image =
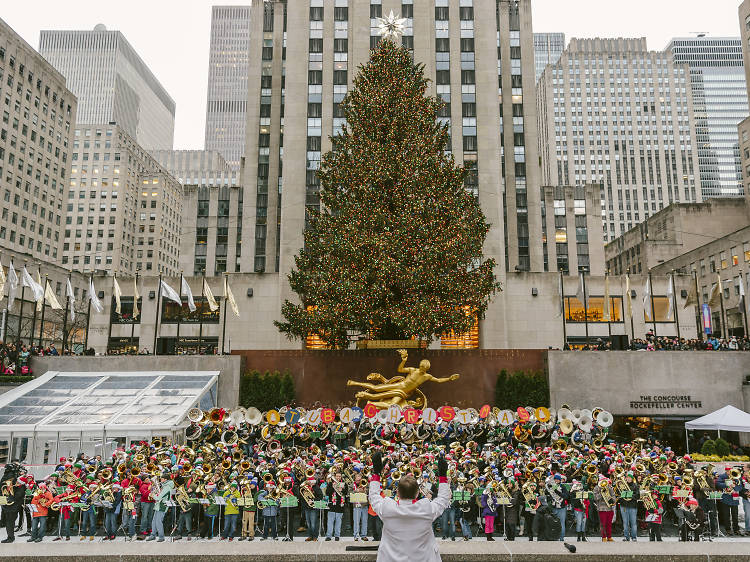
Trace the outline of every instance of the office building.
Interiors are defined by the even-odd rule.
[[[131,45],[119,31],[109,31],[103,24],[98,24],[92,31],[76,30],[41,30],[40,35],[40,53],[66,78],[68,86],[79,99],[77,124],[99,124],[116,123],[144,149],[171,149],[173,145],[175,108],[175,103]]]
[[[557,63],[565,48],[565,33],[533,33],[535,64],[535,80],[537,82],[547,65]]]
[[[101,271],[120,274],[138,272],[173,275],[179,272],[179,252],[182,204],[182,190],[180,184],[144,149],[123,129],[113,124],[77,125],[73,142],[71,174],[67,195],[67,214],[65,224],[62,264],[75,271]]]
[[[611,274],[645,273],[677,257],[692,251],[704,245],[709,241],[720,239],[746,226],[750,221],[748,207],[742,198],[717,198],[698,203],[675,203],[664,208],[608,244],[605,249],[606,266]]]
[[[698,155],[698,164],[703,199],[711,197],[737,197],[743,194],[741,166],[737,133],[737,125],[748,113],[748,103],[740,37],[699,37],[683,37],[672,39],[664,50],[672,55],[675,64],[687,64],[690,71]]]
[[[739,150],[741,162],[741,168],[743,188],[745,198],[750,204],[750,117],[745,117],[738,125],[738,130]],[[745,75],[745,81],[748,88],[748,96],[750,99],[750,0],[743,0],[738,9],[739,23]],[[747,106],[746,111],[745,115],[747,115]]]
[[[559,61],[545,70],[537,86],[541,158],[544,183],[553,185],[599,183],[604,241],[612,240],[672,202],[702,201],[697,164],[697,151],[689,70],[686,65],[676,65],[668,53],[648,51],[645,39],[597,39],[572,39]]]
[[[200,275],[204,273],[208,276],[219,275],[224,272],[239,272],[242,245],[243,189],[239,182],[239,173],[233,170],[218,151],[179,150],[175,151],[153,151],[152,155],[182,186],[182,224],[180,242],[180,269],[187,275]]]
[[[604,262],[604,247],[601,236],[602,226],[598,185],[589,184],[585,186],[543,186],[542,191],[542,218],[544,271],[557,271],[574,275],[578,272],[596,275],[603,275],[605,271]]]
[[[219,151],[233,170],[239,170],[240,160],[244,154],[248,96],[248,78],[250,47],[250,6],[212,6],[212,13],[205,135],[205,149],[211,151]]]
[[[33,260],[40,260],[46,263],[60,264],[62,242],[61,232],[64,215],[63,207],[71,160],[70,155],[77,105],[76,97],[67,86],[65,78],[0,18],[0,95],[2,119],[0,126],[0,189],[3,203],[0,218],[0,249],[20,253]]]

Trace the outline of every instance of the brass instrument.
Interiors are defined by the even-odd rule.
[[[522,489],[522,494],[527,505],[533,509],[536,509],[538,502],[535,491],[536,489],[536,483],[528,481],[523,484]]]
[[[695,481],[700,489],[705,492],[711,489],[711,487],[708,482],[706,472],[703,470],[698,470],[695,474]]]
[[[645,509],[651,511],[656,509],[656,504],[652,495],[652,491],[647,487],[641,488],[639,501],[643,503]]]
[[[609,484],[606,480],[602,480],[598,485],[603,500],[608,507],[613,507],[616,502],[616,497],[615,499],[610,491]]]
[[[631,488],[627,483],[625,479],[621,474],[615,481],[614,488],[617,494],[621,496],[624,493],[628,493],[632,492]]]
[[[107,483],[112,480],[113,473],[112,469],[108,467],[104,469],[100,473],[99,477],[102,482]]]
[[[96,465],[92,464],[87,464],[85,469],[88,474],[93,474],[97,472],[97,468]]]
[[[247,472],[251,468],[251,464],[249,460],[242,460],[240,463],[240,467],[243,472]]]
[[[306,483],[300,486],[300,494],[303,500],[304,500],[308,507],[313,508],[315,499],[314,493],[311,486]]]
[[[207,418],[213,425],[218,425],[222,423],[224,416],[224,411],[220,408],[214,408],[209,411]]]
[[[189,495],[186,490],[184,486],[180,486],[176,488],[174,498],[176,502],[179,506],[182,511],[186,512],[190,510]]]

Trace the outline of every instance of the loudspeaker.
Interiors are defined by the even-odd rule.
[[[611,342],[612,343],[611,350],[627,350],[629,347],[629,340],[628,335],[611,335]]]

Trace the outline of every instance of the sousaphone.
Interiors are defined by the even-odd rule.
[[[251,407],[247,409],[244,417],[247,423],[253,426],[259,425],[262,420],[262,414],[256,407]]]

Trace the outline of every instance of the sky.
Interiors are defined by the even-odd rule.
[[[203,149],[211,11],[212,4],[249,5],[250,0],[129,0],[125,2],[106,0],[6,0],[0,8],[0,17],[36,49],[39,44],[39,31],[43,29],[92,29],[98,22],[122,32],[176,102],[175,149]],[[565,32],[567,41],[572,37],[646,37],[650,49],[662,50],[671,38],[702,32],[715,36],[739,36],[737,8],[741,0],[564,0],[532,0],[534,32]],[[368,0],[349,0],[356,3]],[[288,0],[292,7],[296,0]]]

